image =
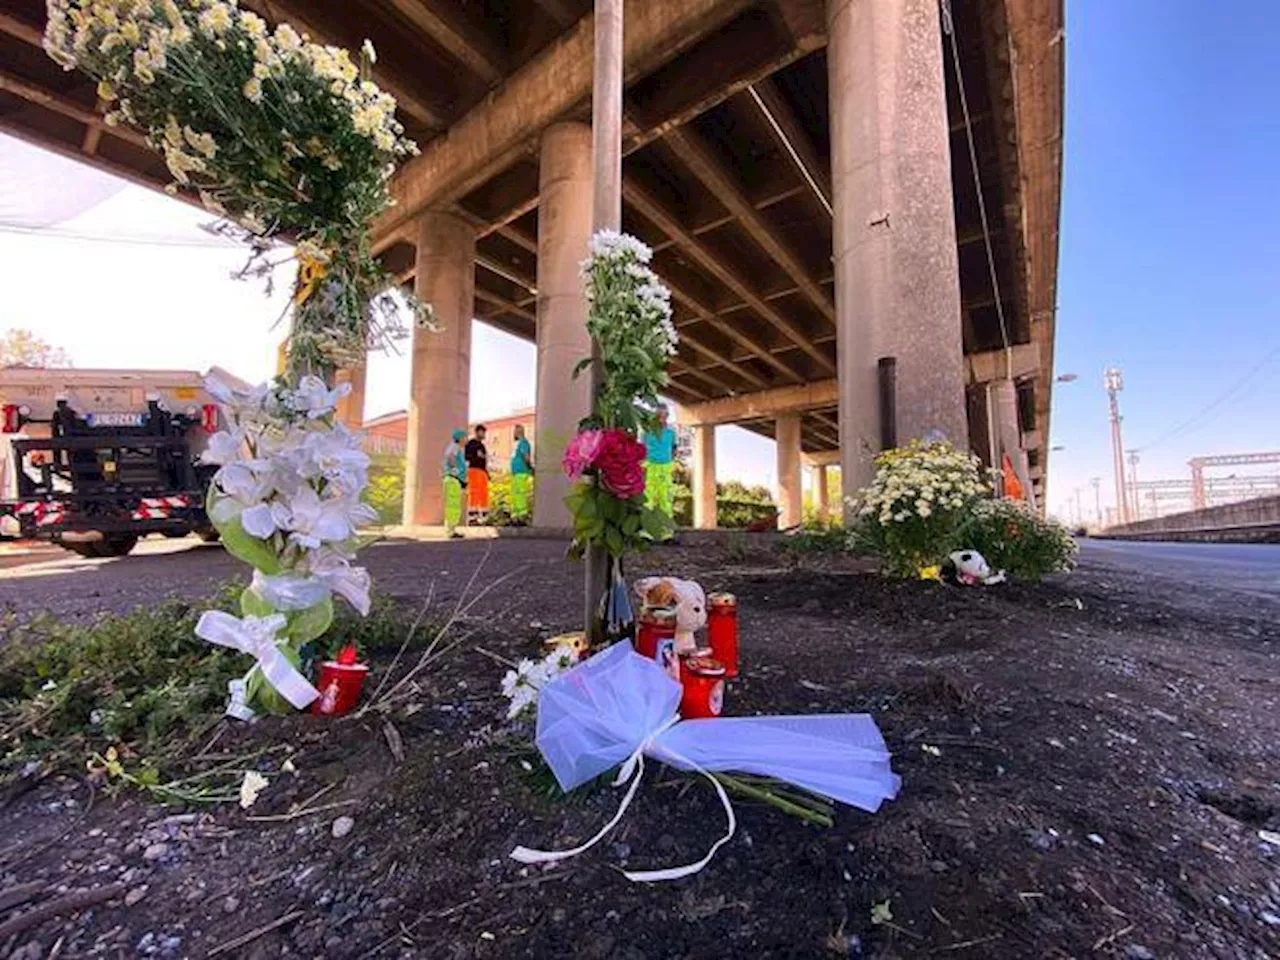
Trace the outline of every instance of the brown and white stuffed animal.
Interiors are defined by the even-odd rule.
[[[675,610],[677,619],[676,648],[678,653],[690,653],[698,649],[694,634],[707,624],[706,599],[703,588],[695,581],[666,577],[648,577],[635,582],[635,591],[643,606],[654,608],[670,608]]]

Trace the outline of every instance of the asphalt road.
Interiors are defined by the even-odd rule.
[[[1233,544],[1129,541],[1086,539],[1081,542],[1081,560],[1086,563],[1106,566],[1183,581],[1190,586],[1205,585],[1280,598],[1280,544]]]

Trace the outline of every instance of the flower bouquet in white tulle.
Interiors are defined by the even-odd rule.
[[[537,695],[537,747],[563,790],[568,791],[620,766],[614,785],[629,785],[616,814],[593,838],[570,850],[546,851],[517,847],[510,856],[523,863],[546,863],[574,857],[602,840],[623,818],[640,785],[646,757],[709,779],[722,803],[727,819],[727,831],[701,861],[676,868],[623,872],[630,880],[647,882],[675,879],[699,872],[734,834],[737,821],[727,791],[755,796],[755,792],[727,771],[756,777],[871,812],[898,793],[901,779],[891,771],[889,754],[874,720],[867,714],[722,718],[681,721],[678,711],[682,688],[651,659],[635,653],[628,643],[618,643],[543,685]]]

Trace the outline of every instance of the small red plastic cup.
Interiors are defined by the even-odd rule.
[[[350,712],[358,702],[364,681],[369,671],[369,665],[357,662],[357,653],[354,645],[348,645],[341,649],[335,660],[322,663],[317,687],[321,696],[312,703],[312,712],[318,715],[341,716]]]
[[[683,689],[679,712],[684,719],[706,719],[720,716],[724,706],[725,667],[711,657],[691,656],[684,659],[681,680]]]

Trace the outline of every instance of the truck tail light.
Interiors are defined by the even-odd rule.
[[[211,434],[216,432],[218,428],[217,417],[217,406],[214,404],[204,404],[201,409],[201,426],[205,432]]]
[[[3,417],[2,421],[3,433],[17,433],[21,428],[24,414],[28,412],[26,409],[15,404],[5,404],[0,410]]]

